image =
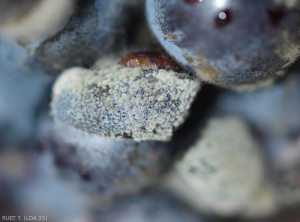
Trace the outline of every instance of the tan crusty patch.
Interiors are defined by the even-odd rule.
[[[111,138],[120,138],[133,137],[136,141],[145,140],[170,140],[174,128],[178,127],[184,120],[188,113],[189,108],[200,86],[199,81],[188,78],[186,75],[177,73],[173,71],[155,68],[153,69],[129,68],[117,65],[110,68],[101,70],[90,70],[82,68],[73,68],[63,72],[54,85],[53,89],[52,112],[55,118],[67,124],[88,132]]]

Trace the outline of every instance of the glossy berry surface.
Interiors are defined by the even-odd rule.
[[[180,64],[188,70],[192,70],[203,80],[225,86],[249,83],[253,83],[270,77],[276,75],[277,71],[291,64],[299,56],[299,27],[300,23],[298,5],[294,4],[290,5],[282,1],[278,2],[266,0],[256,0],[252,1],[244,0],[213,0],[209,1],[183,0],[171,0],[167,1],[151,0],[147,0],[146,4],[148,21],[152,30],[160,42],[170,55],[177,59]]]

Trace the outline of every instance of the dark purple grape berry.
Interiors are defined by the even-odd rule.
[[[160,42],[171,56],[172,56],[187,70],[194,71],[202,80],[224,86],[235,86],[243,84],[250,84],[258,81],[267,79],[277,75],[279,71],[287,67],[291,64],[298,58],[299,54],[300,32],[299,34],[300,18],[299,3],[292,4],[284,1],[256,0],[251,1],[245,0],[213,0],[209,1],[203,0],[170,0],[166,1],[152,0],[147,0],[146,3],[148,22],[152,30]]]
[[[97,195],[101,204],[108,204],[116,198],[134,194],[142,190],[155,184],[168,167],[170,162],[171,154],[168,143],[153,141],[149,141],[137,142],[131,139],[123,140],[117,140],[99,137],[98,135],[90,134],[70,127],[59,122],[55,122],[53,128],[51,135],[51,147],[54,153],[54,160],[62,177],[72,182],[72,184],[81,190],[89,194]]]

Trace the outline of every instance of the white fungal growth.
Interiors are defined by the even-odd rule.
[[[89,70],[82,68],[73,68],[66,71],[58,78],[53,88],[52,113],[55,118],[67,124],[87,132],[92,133],[111,138],[133,138],[138,141],[143,140],[169,140],[172,135],[173,129],[179,126],[184,120],[187,114],[191,104],[200,86],[198,81],[190,79],[185,75],[162,69],[152,69],[130,68],[117,65],[110,68],[99,71],[95,70]]]
[[[210,120],[202,135],[176,165],[177,172],[187,186],[187,189],[194,193],[194,196],[215,213],[228,216],[239,214],[255,217],[256,216],[264,216],[271,213],[275,210],[276,206],[275,196],[271,187],[265,179],[265,169],[260,150],[258,145],[252,137],[246,125],[240,119],[233,117],[227,117],[225,118],[216,118]]]

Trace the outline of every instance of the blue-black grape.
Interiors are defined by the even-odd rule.
[[[65,28],[55,35],[42,42],[40,46],[36,50],[37,55],[48,64],[57,69],[61,70],[73,66],[80,66],[89,67],[100,57],[109,53],[121,46],[125,41],[129,25],[134,12],[142,6],[142,2],[134,0],[89,0],[87,1],[79,1],[78,10],[71,18]]]
[[[27,55],[25,50],[14,41],[1,36],[0,37],[0,79],[1,77],[0,86],[0,146],[5,147],[19,145],[25,142],[27,142],[35,136],[35,127],[38,111],[42,107],[43,101],[49,99],[49,86],[52,81],[51,77],[47,77],[51,71],[46,69],[44,66],[33,58]]]
[[[153,32],[169,54],[175,58],[184,67],[188,70],[195,72],[202,80],[224,86],[248,84],[267,79],[277,75],[281,69],[286,68],[298,58],[299,52],[300,35],[299,31],[300,21],[299,3],[296,1],[290,2],[282,1],[256,0],[252,1],[244,0],[230,0],[226,1],[222,0],[201,1],[195,0],[170,0],[166,1],[154,0],[147,0],[146,5],[148,21]]]
[[[117,140],[99,137],[98,135],[90,134],[70,127],[59,122],[55,122],[51,134],[51,149],[53,150],[56,164],[62,177],[72,182],[80,190],[88,194],[98,194],[99,200],[101,204],[108,204],[118,198],[137,193],[142,190],[155,184],[168,168],[171,157],[171,151],[168,143],[153,141],[149,141],[137,142],[131,139],[123,140]]]

